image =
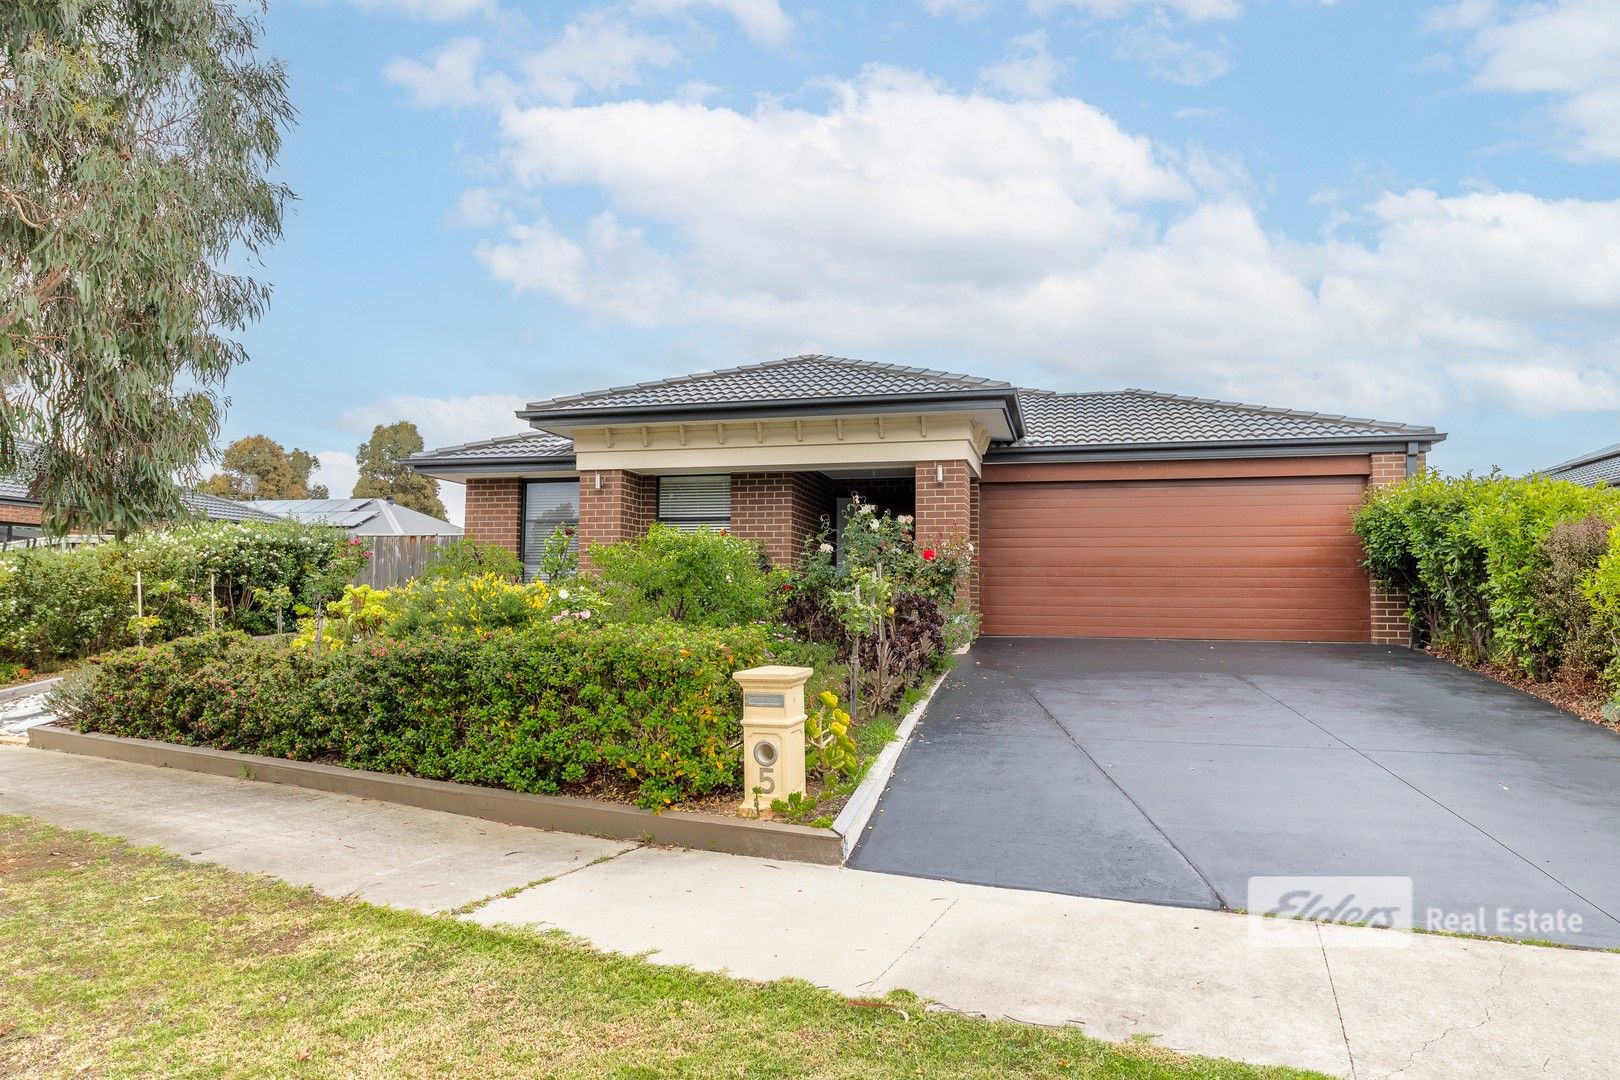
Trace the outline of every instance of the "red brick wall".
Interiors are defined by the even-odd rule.
[[[41,508],[36,505],[0,504],[0,523],[10,524],[41,525]]]
[[[591,545],[608,544],[643,535],[656,516],[656,478],[622,470],[602,470],[580,474],[579,523],[578,537],[581,567],[589,567]]]
[[[968,461],[957,459],[940,461],[918,461],[915,467],[915,534],[919,546],[949,542],[972,542],[977,547],[976,532],[977,480]],[[977,607],[976,578],[974,573],[967,587],[969,600]]]
[[[467,482],[464,527],[465,534],[481,542],[498,545],[516,554],[519,550],[522,480],[518,478],[470,478]]]
[[[1375,582],[1370,585],[1371,623],[1371,642],[1379,645],[1411,646],[1413,642],[1412,627],[1405,614],[1409,606],[1409,596],[1403,591],[1383,589]],[[1369,487],[1386,486],[1406,479],[1406,455],[1402,453],[1374,453],[1370,457]],[[1417,462],[1419,469],[1423,467],[1424,455],[1420,454]]]
[[[731,478],[731,534],[759,542],[772,566],[788,567],[802,556],[805,539],[821,530],[823,516],[831,511],[831,493],[827,480],[818,473],[788,472],[733,474]]]

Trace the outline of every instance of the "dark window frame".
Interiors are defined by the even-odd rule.
[[[556,524],[572,526],[575,532],[570,545],[570,551],[578,553],[579,502],[579,478],[537,477],[522,477],[519,489],[517,555],[524,568],[524,580],[534,580],[539,577],[538,566],[531,572],[529,561],[529,510],[531,485],[570,485],[573,490],[573,515],[571,519],[561,519]]]

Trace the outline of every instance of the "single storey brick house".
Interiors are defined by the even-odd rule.
[[[640,534],[654,521],[719,527],[760,542],[773,563],[789,564],[824,520],[840,522],[846,501],[857,495],[897,513],[914,513],[918,538],[967,538],[979,552],[978,602],[987,634],[1409,642],[1403,599],[1371,588],[1348,523],[1367,486],[1394,482],[1420,467],[1427,449],[1444,438],[1434,428],[1258,407],[1144,391],[1058,393],[930,370],[820,356],[801,357],[538,401],[517,412],[534,430],[519,435],[420,453],[410,460],[423,474],[466,484],[466,532],[512,550],[533,570],[543,540],[560,523],[576,523],[582,548]]]

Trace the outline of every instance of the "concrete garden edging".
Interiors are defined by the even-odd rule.
[[[61,682],[63,676],[57,675],[26,683],[0,689],[0,704],[46,691]]]
[[[878,802],[892,775],[899,757],[917,724],[939,688],[954,669],[954,664],[938,676],[924,694],[907,713],[897,728],[895,738],[880,751],[863,779],[833,823],[832,830],[840,836],[841,861],[847,860],[874,813]],[[967,649],[957,651],[956,656],[966,655]]]
[[[396,803],[521,826],[742,855],[832,865],[843,863],[844,847],[838,832],[797,825],[675,810],[657,814],[637,807],[572,797],[529,794],[499,789],[133,738],[76,732],[62,726],[46,725],[29,730],[29,746],[120,761],[279,784]]]

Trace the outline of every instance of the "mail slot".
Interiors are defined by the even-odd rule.
[[[743,687],[743,743],[744,795],[740,808],[747,814],[768,810],[772,801],[805,791],[804,684],[813,672],[810,668],[772,665],[735,672],[733,678]]]

